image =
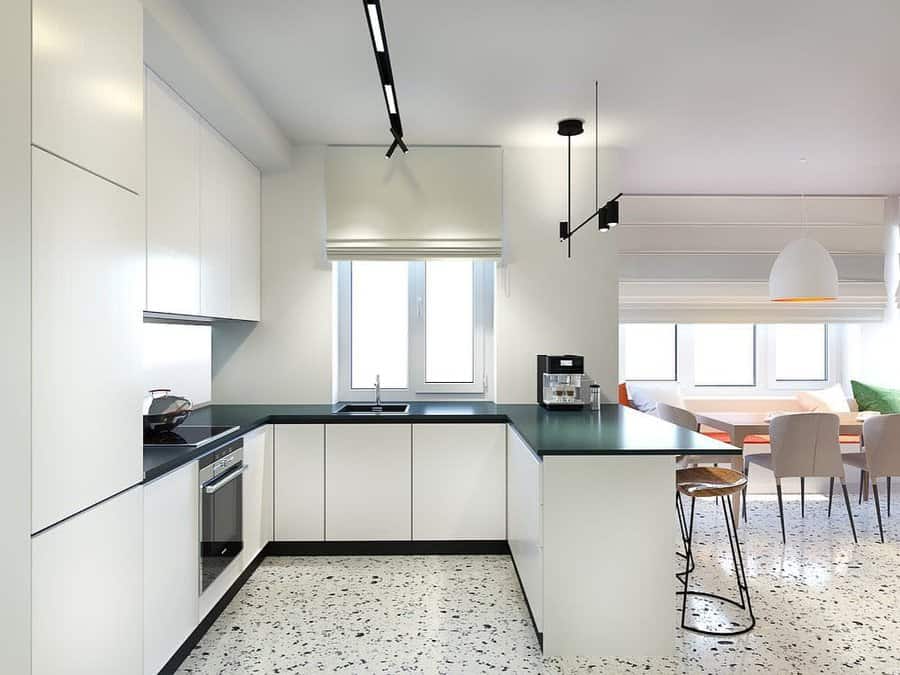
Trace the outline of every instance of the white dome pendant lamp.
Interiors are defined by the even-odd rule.
[[[831,255],[820,243],[807,235],[804,198],[801,194],[801,207],[804,232],[802,237],[787,244],[776,259],[770,271],[769,284],[770,300],[777,302],[818,302],[835,301],[838,297],[838,273]]]

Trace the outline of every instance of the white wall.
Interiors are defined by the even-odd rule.
[[[308,146],[295,148],[291,168],[284,172],[263,175],[261,198],[261,320],[259,324],[233,322],[216,324],[213,329],[213,400],[217,403],[324,403],[332,401],[332,267],[324,261],[325,189],[324,178],[324,146]]]
[[[211,390],[212,328],[207,325],[187,325],[156,323],[143,323],[144,346],[143,359],[145,392],[154,388],[170,388],[173,394],[188,397],[195,407],[210,402],[212,398]]]
[[[0,280],[0,305],[3,309],[3,321],[0,333],[0,369],[3,385],[0,389],[0,423],[3,429],[3,442],[0,451],[0,539],[4,550],[0,560],[0,651],[4,673],[30,673],[31,525],[31,427],[30,412],[31,394],[30,269],[31,173],[30,148],[31,92],[31,3],[27,0],[5,0],[0,6],[0,78],[4,89],[3,122],[0,126]]]
[[[498,402],[535,402],[536,354],[568,352],[584,354],[589,373],[597,379],[606,400],[616,400],[618,298],[615,233],[602,235],[593,227],[585,227],[573,241],[573,257],[570,261],[558,239],[558,221],[566,215],[565,151],[561,149],[504,149],[503,205],[507,245],[506,266],[499,266],[495,304],[496,356],[495,389]],[[291,169],[287,172],[262,176],[262,321],[258,324],[216,324],[213,329],[213,400],[217,403],[324,403],[332,401],[333,306],[331,269],[322,256],[325,219],[324,149],[320,147],[297,147]],[[574,152],[573,220],[591,213],[594,203],[592,150]],[[610,152],[601,154],[601,200],[616,194],[617,154]]]
[[[506,250],[505,265],[498,267],[495,308],[497,401],[504,403],[534,403],[536,399],[536,354],[572,353],[585,355],[585,369],[600,384],[602,397],[608,401],[616,401],[618,349],[618,278],[616,230],[601,235],[594,222],[573,236],[571,260],[566,257],[565,245],[558,241],[558,222],[566,218],[566,155],[561,148],[504,148],[503,193]],[[590,214],[594,205],[594,152],[576,149],[573,153],[573,196],[572,219],[576,224]],[[600,203],[618,193],[618,156],[611,150],[600,154]]]

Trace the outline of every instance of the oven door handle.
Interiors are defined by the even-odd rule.
[[[213,494],[226,485],[244,473],[249,467],[248,465],[244,464],[238,469],[228,474],[222,479],[217,482],[211,483],[204,486],[204,492],[207,494]]]

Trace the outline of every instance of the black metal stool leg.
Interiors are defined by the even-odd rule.
[[[689,590],[689,572],[687,562],[682,581],[683,590],[679,592],[682,596],[681,628],[703,635],[716,636],[732,636],[744,634],[755,627],[756,620],[752,610],[748,584],[738,537],[734,520],[734,512],[728,496],[722,496],[722,510],[726,523],[726,530],[728,537],[739,595],[739,601],[711,593]],[[730,631],[710,631],[687,625],[686,620],[687,595],[698,597],[710,598],[722,601],[748,611],[750,619],[749,625]],[[689,557],[692,543],[695,498],[692,498],[690,522],[687,529],[688,537],[686,542]]]

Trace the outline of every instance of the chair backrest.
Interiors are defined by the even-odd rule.
[[[657,417],[671,423],[691,430],[695,432],[699,430],[699,424],[695,415],[691,412],[682,408],[659,402],[657,405]]]
[[[872,478],[886,476],[895,476],[900,475],[900,414],[879,415],[868,419],[863,423],[863,435],[864,447],[867,457],[867,462]]]
[[[814,413],[785,414],[773,418],[770,423],[770,431],[773,471],[776,477],[845,477],[839,441],[840,419],[835,413]]]

